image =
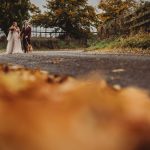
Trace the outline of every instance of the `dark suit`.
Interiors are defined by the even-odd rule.
[[[23,36],[23,47],[25,54],[27,52],[27,48],[28,44],[31,44],[31,27],[29,26],[25,28],[24,26],[21,32],[21,36]]]

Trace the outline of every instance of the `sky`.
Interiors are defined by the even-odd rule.
[[[42,9],[42,5],[46,4],[45,3],[45,0],[31,0],[31,2],[32,2],[38,6]],[[97,5],[100,0],[89,0],[89,4],[94,5],[92,6],[97,6]]]

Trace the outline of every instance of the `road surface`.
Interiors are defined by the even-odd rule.
[[[119,85],[123,87],[130,86],[136,86],[142,88],[144,88],[150,91],[150,57],[148,56],[142,56],[124,55],[102,54],[90,54],[86,52],[78,51],[51,51],[47,52],[42,51],[38,52],[35,52],[31,54],[20,54],[6,55],[2,53],[0,55],[0,64],[17,64],[22,65],[28,68],[36,68],[44,70],[54,74],[63,75],[68,75],[76,77],[86,75],[92,72],[95,72],[99,74],[105,78],[108,82],[109,83],[113,85]]]

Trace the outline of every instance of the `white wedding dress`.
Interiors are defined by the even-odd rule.
[[[8,37],[7,38],[8,44],[7,45],[6,54],[21,53],[23,53],[21,43],[21,41],[19,37],[19,33],[16,31],[9,31]]]

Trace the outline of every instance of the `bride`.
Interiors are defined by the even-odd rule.
[[[8,42],[6,52],[8,54],[19,53],[23,53],[21,46],[20,34],[20,30],[17,24],[17,22],[13,22],[13,24],[9,29],[9,33],[7,39]]]

